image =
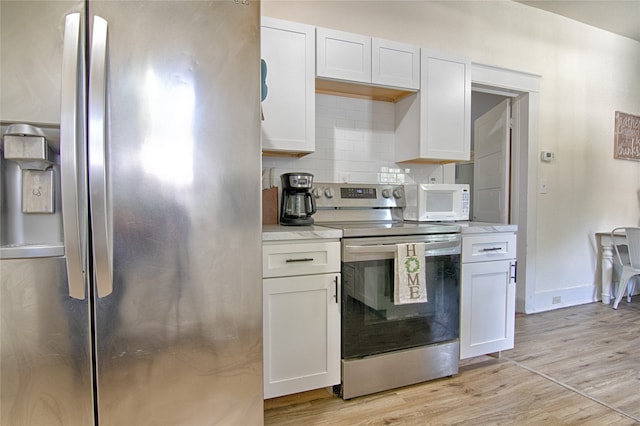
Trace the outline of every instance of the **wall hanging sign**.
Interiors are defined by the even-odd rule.
[[[614,143],[614,159],[620,159],[640,161],[640,116],[625,113],[616,111],[615,116]]]

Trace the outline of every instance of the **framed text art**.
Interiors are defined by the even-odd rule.
[[[620,159],[640,161],[640,116],[624,113],[616,110],[615,115],[614,144],[614,159]]]

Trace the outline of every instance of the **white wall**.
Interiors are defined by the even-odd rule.
[[[553,151],[557,158],[551,163],[538,163],[537,176],[548,181],[549,193],[536,195],[536,245],[534,254],[536,276],[533,291],[534,297],[527,311],[532,312],[597,300],[600,292],[594,233],[625,225],[640,225],[640,162],[613,160],[613,131],[615,110],[640,115],[640,43],[566,18],[510,1],[348,1],[262,0],[263,15],[417,44],[424,47],[463,54],[475,62],[541,75],[538,140],[539,149]],[[562,304],[551,305],[554,296],[562,296]],[[375,167],[365,173],[372,173],[383,165],[374,161]],[[304,171],[304,158],[295,163]]]

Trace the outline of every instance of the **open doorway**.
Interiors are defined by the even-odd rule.
[[[537,203],[536,193],[538,140],[537,135],[540,76],[481,64],[472,64],[471,78],[472,82],[472,113],[471,122],[505,100],[510,99],[510,118],[511,129],[510,133],[511,151],[506,172],[510,175],[509,183],[508,222],[518,226],[517,237],[517,266],[516,311],[528,313],[535,312],[534,300],[535,290],[535,264],[534,260],[536,247],[535,218]],[[472,161],[456,166],[456,182],[473,184],[473,154]],[[471,200],[476,203],[480,200]]]

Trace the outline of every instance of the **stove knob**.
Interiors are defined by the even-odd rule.
[[[335,193],[335,190],[332,188],[326,188],[324,192],[324,195],[328,198],[330,199],[334,197]]]
[[[313,188],[312,193],[315,198],[321,198],[323,193],[321,189],[319,188]]]
[[[383,199],[384,198],[390,198],[391,194],[389,190],[390,189],[383,189],[381,194],[382,194]]]
[[[403,192],[401,188],[397,188],[393,190],[393,196],[397,199],[401,199],[403,196]]]

